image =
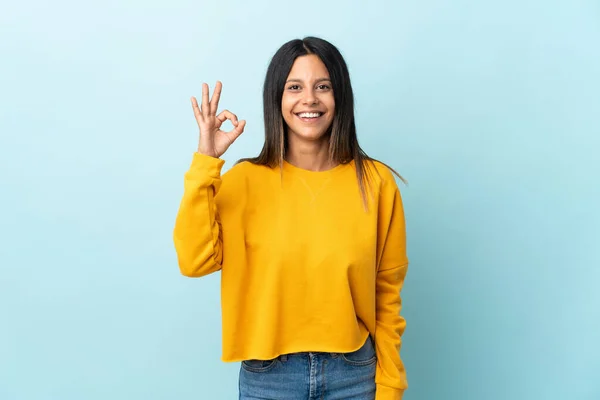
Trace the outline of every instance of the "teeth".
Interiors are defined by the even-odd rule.
[[[320,116],[322,114],[320,113],[299,113],[298,116],[302,118],[315,118]]]

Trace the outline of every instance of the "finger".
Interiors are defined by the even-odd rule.
[[[195,117],[197,121],[198,122],[199,122],[203,119],[202,116],[201,112],[198,106],[197,100],[196,98],[192,96],[191,99],[192,106]]]
[[[227,110],[223,110],[218,116],[215,117],[222,123],[226,121],[227,119],[231,120],[234,126],[238,126],[238,119],[236,115]]]
[[[243,120],[241,121],[240,121],[238,125],[231,131],[227,134],[234,140],[237,139],[243,132],[247,121]]]
[[[218,105],[222,89],[222,83],[219,81],[217,81],[215,86],[210,104],[211,109],[211,113],[212,115],[216,114],[217,108],[218,110]]]
[[[203,116],[208,116],[210,112],[209,95],[209,89],[208,84],[204,83],[203,82],[202,89],[202,109],[201,109]]]

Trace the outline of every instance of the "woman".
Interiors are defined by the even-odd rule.
[[[382,400],[401,399],[407,386],[403,364],[399,354],[405,321],[399,314],[401,307],[400,291],[407,271],[405,224],[401,197],[390,168],[366,155],[358,145],[353,112],[353,94],[347,67],[338,49],[325,40],[310,37],[285,43],[275,54],[268,68],[263,93],[266,142],[259,157],[241,160],[221,177],[224,161],[219,158],[244,130],[245,122],[229,111],[216,112],[222,87],[218,81],[210,101],[208,84],[203,84],[201,107],[192,96],[192,105],[200,130],[199,146],[184,180],[184,192],[174,230],[174,241],[182,275],[198,277],[221,270],[223,362],[242,361],[239,379],[240,399],[373,399]],[[229,119],[235,127],[231,132],[220,131],[220,126]]]

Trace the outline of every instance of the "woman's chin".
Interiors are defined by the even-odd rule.
[[[294,140],[307,141],[311,141],[311,142],[323,140],[326,138],[326,131],[321,129],[320,130],[310,129],[300,129],[297,131],[288,131],[288,139]]]

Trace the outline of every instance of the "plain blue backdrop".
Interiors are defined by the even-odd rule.
[[[198,132],[188,98],[201,95],[201,82],[224,82],[221,106],[248,120],[247,130],[226,155],[226,170],[240,157],[256,155],[263,142],[261,87],[270,57],[283,42],[308,35],[322,36],[338,46],[348,62],[355,91],[359,138],[367,153],[394,166],[410,183],[401,187],[406,211],[410,266],[403,297],[407,326],[402,354],[410,381],[405,400],[600,399],[600,200],[600,3],[596,1],[328,1],[283,2],[267,1],[34,1],[4,3],[0,16],[0,400],[236,399],[238,364],[221,363],[219,273],[195,281],[179,275],[171,234],[183,187],[183,178],[196,148]]]

